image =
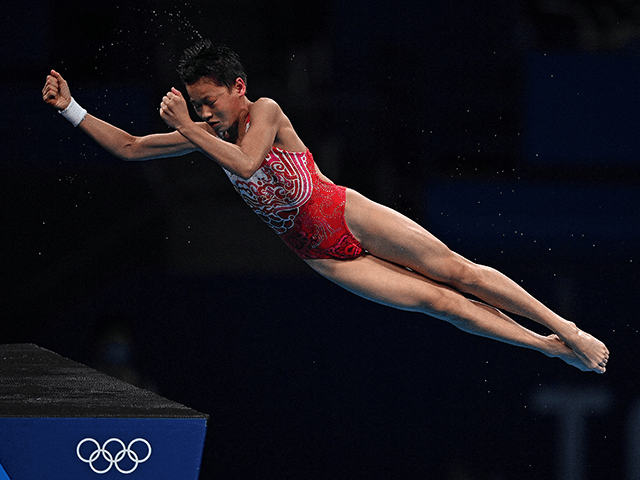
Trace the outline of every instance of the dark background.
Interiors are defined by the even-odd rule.
[[[4,5],[0,28],[2,268],[2,343],[32,342],[145,387],[210,415],[202,479],[566,479],[638,479],[640,454],[637,374],[640,242],[640,153],[638,80],[640,76],[640,10],[635,2],[622,0],[334,2],[128,2],[124,4],[25,0]],[[227,43],[239,53],[249,74],[249,98],[269,96],[281,104],[327,176],[417,220],[460,254],[501,270],[555,310],[606,342],[612,356],[606,376],[584,373],[536,353],[471,336],[429,317],[397,311],[361,300],[315,275],[244,205],[217,166],[200,155],[138,163],[123,163],[100,150],[41,101],[41,89],[51,67],[61,72],[81,106],[136,135],[168,130],[156,113],[163,93],[180,84],[174,71],[181,50],[202,36]],[[583,441],[566,447],[568,437]]]

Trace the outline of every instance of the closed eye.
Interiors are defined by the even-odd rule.
[[[202,109],[203,104],[197,103],[192,102],[192,105],[195,110],[198,111]],[[216,102],[215,101],[211,101],[209,102],[205,102],[204,105],[206,105],[211,108],[213,108],[214,107]]]

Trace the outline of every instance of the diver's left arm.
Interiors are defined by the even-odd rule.
[[[251,177],[260,166],[271,148],[279,128],[281,111],[276,103],[267,99],[262,99],[254,103],[251,109],[251,127],[244,137],[241,145],[233,144],[225,141],[210,132],[199,127],[190,118],[186,102],[179,90],[173,89],[163,100],[163,107],[160,114],[164,121],[173,127],[205,154],[229,171],[245,179]]]

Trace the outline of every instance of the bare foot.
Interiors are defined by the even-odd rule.
[[[586,372],[590,370],[564,342],[556,335],[554,334],[544,337],[547,344],[543,353],[548,356],[554,358],[559,358],[568,364],[577,368],[582,371]]]
[[[604,373],[606,369],[606,365],[609,358],[609,352],[607,348],[603,343],[591,335],[581,330],[571,323],[572,331],[570,334],[563,337],[559,337],[575,354],[584,364],[590,370],[600,373]]]

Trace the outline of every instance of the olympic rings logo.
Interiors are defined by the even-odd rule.
[[[122,440],[116,438],[112,438],[108,440],[101,446],[99,442],[92,438],[86,438],[78,443],[76,450],[78,458],[83,462],[89,464],[93,472],[97,474],[105,474],[114,466],[121,474],[129,474],[136,470],[139,464],[145,462],[150,458],[152,450],[148,441],[142,438],[133,439],[127,446]],[[131,446],[139,442],[146,446],[147,454],[141,459]],[[81,447],[88,442],[95,445],[95,450],[86,458],[81,454]],[[120,467],[120,463],[125,459],[125,455],[134,464],[130,469],[126,470]],[[108,465],[105,469],[98,469],[94,464],[98,461],[101,456]],[[120,449],[115,455],[107,449],[107,446],[112,443],[119,445]]]

